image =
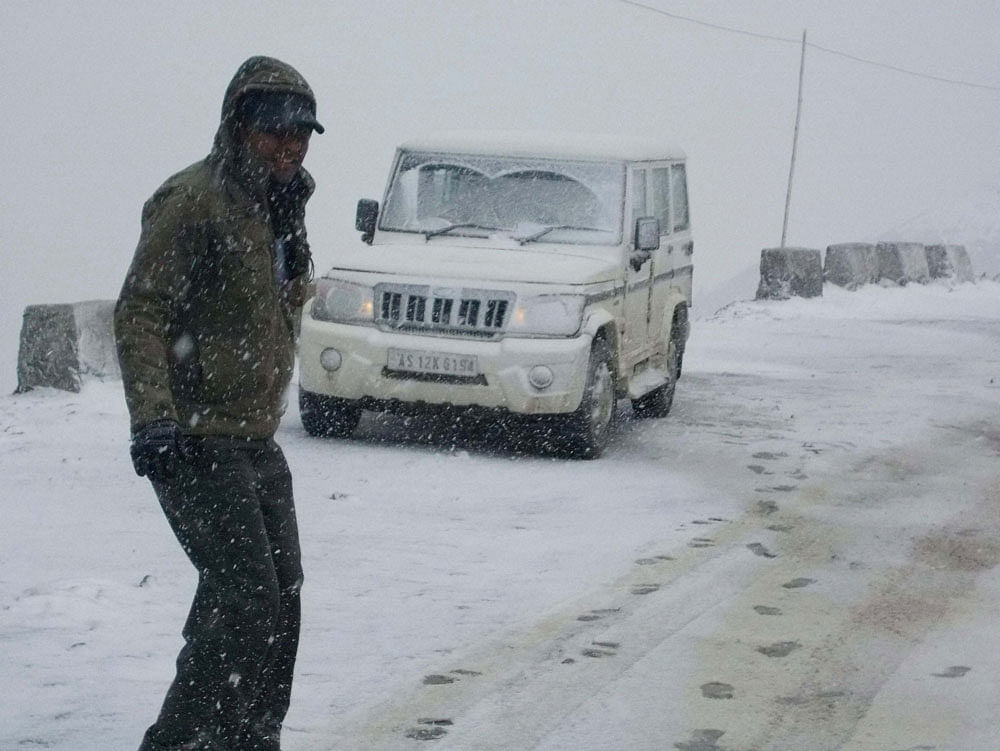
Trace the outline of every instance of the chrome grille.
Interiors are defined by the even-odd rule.
[[[398,329],[408,329],[441,334],[495,337],[503,332],[515,298],[513,293],[504,291],[448,288],[433,287],[429,285],[405,285],[381,284],[375,288],[379,324]]]

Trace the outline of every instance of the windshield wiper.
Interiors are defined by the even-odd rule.
[[[424,232],[426,242],[432,237],[445,234],[455,229],[464,228],[473,228],[494,231],[504,230],[502,228],[496,227],[470,222],[465,223],[457,223],[441,228]]]
[[[521,245],[537,240],[549,233],[556,230],[577,230],[606,232],[610,230],[597,227],[593,227],[563,224],[564,225],[555,225],[547,226],[530,235],[522,237],[516,238]]]

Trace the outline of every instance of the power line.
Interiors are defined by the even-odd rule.
[[[784,42],[799,43],[798,39],[777,36],[753,32],[741,29],[708,22],[693,18],[669,12],[656,7],[632,0],[618,0],[621,2],[651,11],[668,17],[706,27],[710,28],[767,40]]]
[[[832,55],[842,57],[860,63],[889,70],[911,76],[942,83],[993,91],[1000,91],[1000,86],[996,86],[924,73],[861,57],[810,42],[807,47]],[[799,44],[801,40],[793,38],[747,31],[747,30],[709,22],[687,16],[666,11],[657,7],[633,0],[619,0],[619,2],[647,10],[667,17],[712,29],[770,41],[794,44]]]
[[[1000,91],[1000,86],[995,86],[934,75],[910,70],[893,65],[863,58],[809,42],[808,47],[816,50],[862,63],[890,70],[912,76],[949,84],[994,91]]]

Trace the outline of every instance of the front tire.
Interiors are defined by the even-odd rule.
[[[583,395],[580,406],[573,412],[561,418],[560,430],[565,446],[563,453],[570,458],[595,459],[601,455],[608,443],[616,411],[616,380],[611,349],[605,340],[597,339],[592,347]]]
[[[347,437],[351,435],[359,423],[362,411],[361,407],[353,400],[337,398],[314,393],[299,388],[300,417],[304,428],[309,435],[319,437]]]

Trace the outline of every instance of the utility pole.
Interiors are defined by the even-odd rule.
[[[806,32],[804,28],[802,36],[797,105],[794,130],[789,174],[780,247],[784,248],[786,244],[787,230],[793,178],[796,158],[797,144],[801,114],[805,57],[806,51]]]

